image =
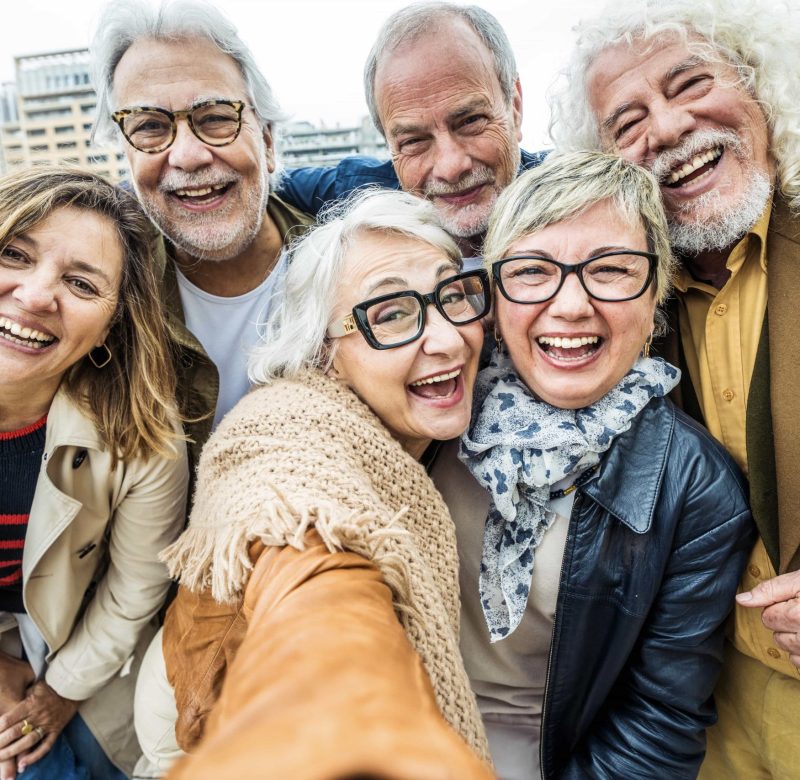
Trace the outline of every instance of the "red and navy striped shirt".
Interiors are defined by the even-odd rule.
[[[20,430],[0,433],[0,611],[15,612],[25,612],[22,597],[22,559],[28,520],[44,451],[46,416],[37,422]]]

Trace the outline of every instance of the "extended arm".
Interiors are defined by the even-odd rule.
[[[307,533],[303,552],[287,547],[266,549],[261,555],[247,587],[244,609],[248,625],[247,635],[229,669],[221,695],[208,720],[205,736],[197,751],[176,766],[169,778],[256,777],[260,767],[268,766],[270,776],[298,779],[378,776],[387,780],[451,778],[492,778],[492,774],[440,716],[426,672],[405,635],[392,606],[391,593],[374,564],[353,553],[328,551],[314,531]]]

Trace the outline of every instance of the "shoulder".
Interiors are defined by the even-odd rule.
[[[521,149],[520,152],[520,171],[527,170],[535,167],[542,163],[549,154],[551,150],[548,149],[535,152],[531,152]]]

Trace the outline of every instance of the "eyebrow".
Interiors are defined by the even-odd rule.
[[[104,280],[107,285],[111,286],[112,284],[110,277],[100,268],[82,260],[71,260],[68,265],[69,268],[81,271],[93,275],[97,276]]]
[[[370,295],[382,287],[387,286],[397,286],[406,290],[410,289],[407,279],[397,276],[393,277],[384,277],[373,284],[366,290],[365,294]],[[458,267],[452,263],[443,263],[436,269],[437,285],[445,272],[452,272],[447,275],[453,275],[459,273]]]
[[[477,111],[484,111],[490,109],[490,103],[484,98],[477,98],[462,106],[447,115],[446,120],[449,124]],[[427,126],[416,123],[403,124],[402,121],[399,125],[391,130],[390,135],[393,138],[405,134],[414,134],[426,131]]]
[[[706,63],[702,57],[694,55],[679,63],[670,68],[661,79],[661,83],[662,87],[666,86],[672,80],[683,73]],[[610,130],[620,117],[633,108],[637,107],[637,103],[633,101],[627,101],[616,108],[601,124],[601,129],[605,131]]]

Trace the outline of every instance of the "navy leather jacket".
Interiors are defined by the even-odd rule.
[[[343,197],[359,187],[374,185],[389,189],[399,189],[400,185],[394,170],[391,160],[384,161],[364,156],[351,156],[344,159],[336,166],[327,168],[313,167],[286,170],[277,193],[281,198],[303,211],[316,216],[323,205]],[[521,161],[519,172],[534,167],[542,162],[547,155],[547,151],[532,153],[521,150]]]
[[[610,780],[695,778],[705,751],[704,729],[717,720],[711,696],[721,665],[725,618],[731,609],[739,578],[755,539],[743,477],[726,451],[702,428],[663,397],[651,401],[603,457],[598,475],[579,489],[573,508],[564,554],[547,675],[540,748],[543,778]]]

